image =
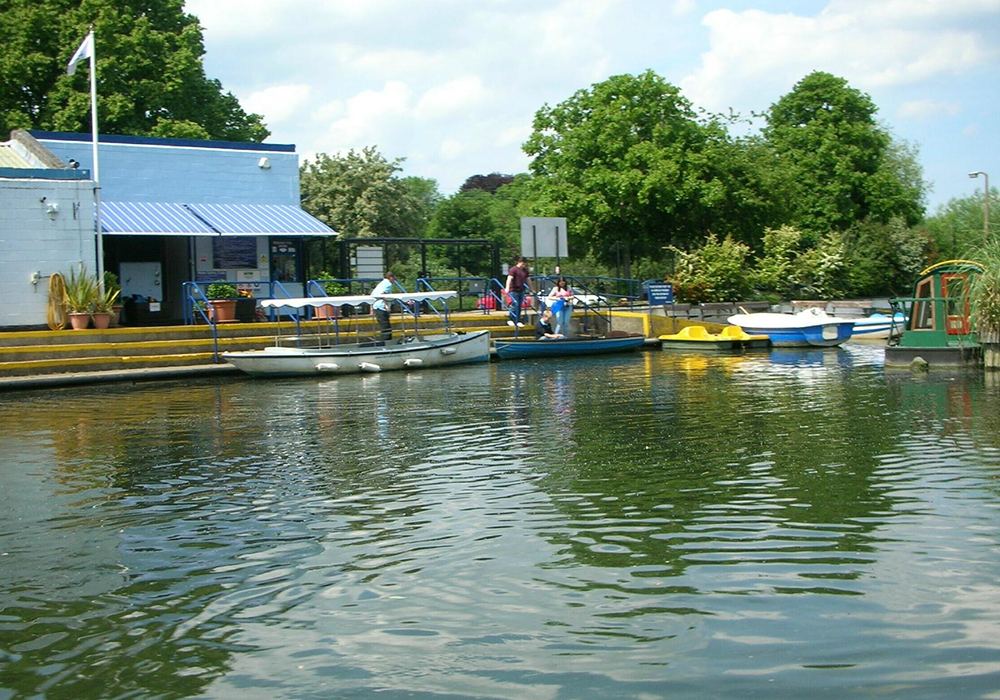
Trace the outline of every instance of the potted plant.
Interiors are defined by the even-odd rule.
[[[97,300],[98,290],[96,279],[93,275],[88,274],[84,266],[80,266],[79,270],[72,269],[66,278],[63,299],[63,303],[70,319],[71,327],[75,330],[86,329],[89,325],[94,308]]]
[[[114,273],[109,271],[104,271],[104,289],[106,295],[113,293],[112,303],[109,306],[111,314],[110,323],[111,328],[119,325],[122,306],[120,294],[121,288],[118,276]]]
[[[209,320],[215,323],[233,322],[237,319],[235,313],[238,294],[236,286],[229,283],[217,282],[209,285],[206,291],[206,296],[209,300],[208,307]]]
[[[106,286],[102,294],[98,288],[95,294],[95,300],[93,306],[93,311],[91,315],[95,328],[100,329],[107,329],[111,323],[113,316],[113,307],[118,298],[121,289]]]
[[[332,280],[322,282],[324,290],[327,296],[340,296],[348,294],[349,290],[346,286]],[[332,305],[325,305],[320,307],[316,307],[314,318],[321,319],[327,319],[339,317],[341,311],[340,307]],[[320,275],[320,280],[329,280],[330,274],[325,272]]]

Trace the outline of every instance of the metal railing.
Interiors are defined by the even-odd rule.
[[[182,314],[186,325],[193,325],[195,309],[209,327],[210,326],[213,340],[213,363],[219,363],[218,338],[217,325],[214,318],[210,318],[207,312],[210,301],[197,282],[183,282],[182,289]]]
[[[971,325],[969,310],[970,301],[967,295],[960,297],[904,297],[888,299],[891,312],[889,345],[898,345],[903,332],[907,330],[923,330],[944,332],[948,338],[955,340],[961,347],[967,343],[978,344],[978,337]],[[957,329],[951,329],[952,319],[956,319],[961,326]],[[919,304],[927,310],[921,310],[914,314]],[[901,318],[897,318],[897,314],[902,314]]]

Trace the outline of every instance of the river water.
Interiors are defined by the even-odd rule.
[[[913,376],[885,372],[879,345],[851,344],[839,349],[709,357],[660,351],[582,360],[512,361],[438,370],[318,380],[219,380],[0,394],[0,698],[319,698],[604,700],[614,698],[1000,698],[1000,387],[981,373]]]

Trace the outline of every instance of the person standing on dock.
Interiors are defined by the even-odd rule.
[[[383,342],[391,340],[392,336],[390,313],[388,304],[385,300],[379,299],[372,304],[372,312],[378,324],[380,331],[380,337]],[[393,285],[395,281],[395,274],[390,270],[385,272],[384,278],[375,286],[371,293],[374,296],[392,293]]]
[[[548,296],[548,302],[555,320],[555,334],[568,334],[574,294],[567,281],[564,277],[560,276]]]
[[[515,265],[509,269],[505,286],[505,290],[511,301],[509,309],[510,318],[507,322],[508,326],[524,327],[521,317],[525,291],[532,291],[530,283],[530,274],[527,267],[527,260],[523,257],[519,257]]]

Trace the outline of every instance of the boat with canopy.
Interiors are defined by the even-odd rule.
[[[329,320],[333,332],[318,334],[314,345],[303,347],[301,333],[294,339],[295,345],[284,345],[280,335],[273,346],[258,350],[222,353],[222,357],[242,371],[255,376],[331,375],[417,369],[489,361],[490,335],[486,329],[467,333],[452,331],[449,324],[446,303],[442,314],[429,304],[458,296],[456,291],[427,292],[276,299],[262,300],[261,307],[287,313],[299,323],[302,312],[326,306],[338,308],[370,305],[380,300],[399,303],[402,317],[412,317],[412,332],[408,333],[404,321],[402,337],[385,340],[361,336],[356,321],[354,325],[355,342],[340,343],[341,335],[350,333],[350,329],[342,332],[341,325],[350,324],[350,320],[342,321],[339,313]],[[444,329],[427,334],[418,323],[421,311],[426,305],[443,320]]]

